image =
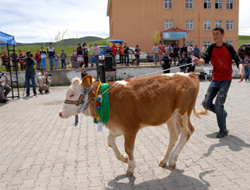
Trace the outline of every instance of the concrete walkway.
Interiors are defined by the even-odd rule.
[[[243,82],[238,85],[238,80],[233,80],[225,106],[228,113],[227,125],[230,132],[227,137],[220,139],[214,138],[218,130],[215,115],[210,112],[208,116],[204,116],[200,119],[192,117],[192,122],[196,130],[181,153],[177,162],[177,168],[173,171],[158,166],[160,160],[167,148],[169,137],[167,126],[151,127],[142,129],[137,136],[135,150],[136,169],[133,177],[125,177],[127,165],[117,160],[111,148],[107,146],[108,129],[104,128],[102,132],[97,132],[97,126],[93,124],[92,118],[80,114],[78,127],[74,127],[74,117],[64,120],[58,117],[58,113],[65,98],[67,87],[51,87],[51,93],[34,97],[23,97],[19,100],[12,100],[5,104],[0,104],[0,189],[23,190],[39,189],[43,190],[48,189],[54,190],[61,189],[88,189],[92,190],[111,189],[151,189],[187,190],[191,189],[204,190],[210,189],[217,190],[250,190],[250,91],[250,83]],[[201,109],[201,103],[210,82],[201,82],[196,108]],[[124,140],[121,136],[116,139],[119,148],[124,152]]]

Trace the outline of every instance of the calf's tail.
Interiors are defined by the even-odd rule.
[[[194,115],[198,118],[200,119],[200,115],[207,115],[208,111],[208,110],[205,109],[201,110],[196,110],[194,106],[193,111]]]

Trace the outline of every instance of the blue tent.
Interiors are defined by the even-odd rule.
[[[13,45],[17,45],[16,40],[15,42],[14,36],[12,36],[8,34],[4,33],[0,31],[0,45],[6,45],[4,44]]]

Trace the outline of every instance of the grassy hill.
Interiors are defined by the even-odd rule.
[[[87,37],[77,38],[64,39],[63,44],[63,46],[74,46],[78,44],[79,43],[83,44],[84,42],[88,43],[90,42],[103,40],[103,38],[92,36],[85,36]],[[21,43],[17,42],[17,48],[23,46],[29,46],[27,45],[31,46],[35,45],[36,46],[45,46],[45,47],[49,45],[50,42],[45,42],[29,43]],[[53,42],[53,46],[59,45],[58,44],[57,42]]]
[[[250,45],[250,36],[247,36],[239,35],[238,47],[239,47],[244,44],[249,43]]]

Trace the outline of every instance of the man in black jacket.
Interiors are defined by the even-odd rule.
[[[170,73],[171,58],[168,54],[163,53],[162,55],[164,56],[161,61],[162,67],[164,71],[162,72],[165,73]],[[169,70],[166,70],[167,69]]]
[[[187,59],[187,48],[184,43],[183,46],[180,51],[181,55],[182,54],[184,53]]]

